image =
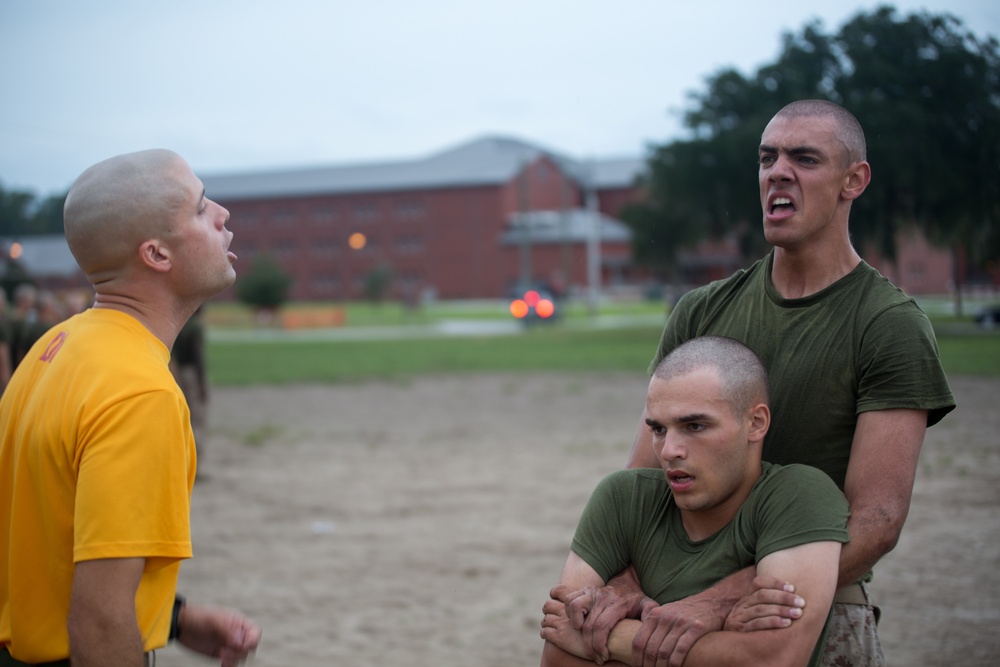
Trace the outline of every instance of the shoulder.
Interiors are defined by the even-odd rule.
[[[654,487],[665,485],[665,480],[662,470],[655,468],[635,468],[616,470],[606,475],[599,483],[599,487],[622,489],[632,489],[640,487]]]
[[[758,560],[773,552],[811,542],[830,540],[842,542],[848,541],[847,526],[849,508],[846,498],[829,476],[817,469],[799,464],[780,466],[766,464],[760,480],[752,492],[753,502],[749,504],[747,521],[754,526],[757,537],[756,551]]]
[[[915,301],[873,267],[862,261],[853,274],[854,279],[849,283],[850,287],[858,296],[858,314],[865,319],[871,319],[886,314],[921,318],[927,320],[926,316]]]
[[[120,388],[110,394],[120,397],[139,392],[164,390],[171,394],[176,385],[169,370],[169,351],[164,344],[134,318],[118,312],[91,309],[64,322],[51,330],[55,336],[63,335],[61,347],[52,360],[53,365],[62,366],[80,386],[92,387],[96,384],[114,384]]]
[[[747,268],[739,269],[727,278],[716,280],[704,285],[692,289],[683,296],[678,303],[679,308],[683,303],[689,307],[697,304],[710,302],[714,299],[725,296],[753,285],[760,281],[762,286],[767,275],[768,257],[756,261]]]
[[[815,467],[803,464],[778,465],[765,463],[763,471],[757,486],[764,495],[778,494],[792,502],[802,501],[811,504],[817,502],[825,503],[843,501],[846,507],[846,500],[834,481],[824,472]]]
[[[662,471],[657,468],[619,469],[606,475],[595,488],[590,501],[593,505],[610,505],[633,508],[659,502],[670,494]]]

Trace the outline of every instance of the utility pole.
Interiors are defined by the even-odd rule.
[[[528,163],[526,159],[522,164],[518,179],[518,187],[520,216],[518,216],[521,234],[520,257],[520,290],[528,289],[532,282],[532,272],[531,223],[529,211],[528,168]]]
[[[587,238],[587,263],[588,295],[587,300],[589,313],[593,316],[597,314],[600,293],[601,231],[601,220],[596,189],[593,164],[591,162],[588,166],[585,184],[585,205],[590,223]]]

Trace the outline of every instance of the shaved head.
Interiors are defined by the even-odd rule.
[[[715,336],[707,336],[692,339],[674,349],[658,365],[653,374],[656,379],[669,380],[705,367],[717,370],[727,400],[735,416],[741,417],[748,408],[761,403],[769,404],[769,383],[765,368],[755,353],[743,344],[733,339]]]
[[[89,168],[78,177],[68,193],[64,210],[64,225],[67,242],[76,260],[92,283],[98,283],[115,276],[136,257],[139,246],[148,239],[167,232],[174,215],[183,204],[187,192],[182,178],[188,167],[183,158],[170,150],[154,149],[112,157]]]
[[[835,123],[837,137],[847,148],[846,163],[866,161],[866,139],[862,128],[855,116],[844,108],[832,102],[824,100],[801,100],[789,104],[782,108],[775,116],[788,118],[819,117],[832,119]]]

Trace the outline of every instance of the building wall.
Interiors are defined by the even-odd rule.
[[[866,249],[864,259],[877,269],[895,285],[908,294],[914,295],[935,294],[949,294],[954,288],[953,267],[953,258],[950,251],[932,246],[922,234],[914,229],[898,233],[896,240],[897,260],[893,262],[880,256],[870,249]]]
[[[494,298],[504,296],[519,276],[520,256],[501,250],[500,239],[512,214],[527,210],[549,210],[579,206],[583,195],[549,158],[542,157],[531,163],[516,177],[501,185],[233,201],[219,200],[231,213],[230,227],[234,232],[233,250],[239,257],[238,270],[245,270],[257,256],[265,252],[281,263],[294,279],[290,295],[293,300],[346,300],[362,298],[365,277],[378,266],[387,265],[393,274],[391,297],[402,298],[429,290],[440,298]],[[534,266],[534,279],[548,279],[566,260],[546,258]],[[365,246],[352,250],[348,240],[358,232],[366,238]],[[572,281],[586,283],[586,271],[574,271]]]
[[[587,286],[586,246],[582,241],[526,249],[502,245],[501,239],[513,214],[530,211],[578,209],[586,204],[584,191],[551,158],[541,155],[505,182],[483,186],[353,193],[321,196],[230,201],[218,200],[232,212],[233,249],[240,257],[238,270],[246,270],[256,255],[266,252],[278,260],[293,277],[292,300],[352,300],[364,297],[365,277],[380,266],[387,266],[393,275],[390,298],[406,298],[429,292],[443,299],[503,297],[522,282],[548,282],[566,293]],[[920,234],[907,234],[900,237],[898,261],[894,264],[865,251],[864,258],[909,294],[948,293],[952,287],[952,259],[949,251],[933,248]],[[725,276],[744,263],[731,240],[718,247],[707,242],[678,260],[683,265],[685,283],[700,284]],[[650,277],[632,265],[629,244],[602,244],[601,285],[644,281]],[[599,189],[598,209],[606,215],[617,219],[626,205],[641,200],[643,193],[638,187],[628,186]],[[351,249],[351,234],[364,234],[365,246]],[[235,298],[235,290],[229,290],[222,298]]]
[[[546,286],[558,297],[572,292],[580,293],[586,288],[588,281],[587,245],[580,243],[563,244],[558,243],[533,244],[530,249],[530,261],[533,269],[534,283]],[[630,242],[605,242],[601,244],[600,271],[601,286],[608,287],[634,282],[638,278],[637,271],[631,261],[632,251]],[[506,266],[510,267],[506,283],[508,287],[505,294],[510,295],[514,287],[519,286],[519,269],[523,250],[517,245],[508,245],[503,250]]]

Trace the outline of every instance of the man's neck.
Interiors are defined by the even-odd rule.
[[[772,283],[781,296],[787,299],[803,298],[819,292],[847,275],[857,267],[862,260],[849,242],[835,249],[825,248],[814,251],[775,247],[771,275]]]
[[[688,538],[695,542],[703,540],[715,534],[731,521],[736,515],[743,504],[747,499],[762,473],[762,465],[759,458],[750,463],[745,475],[737,488],[732,490],[729,495],[713,507],[694,510],[681,510],[681,521]]]
[[[132,298],[119,294],[111,295],[102,293],[98,290],[93,307],[114,310],[130,315],[137,320],[169,349],[171,349],[181,328],[195,310],[179,312],[176,304],[172,307],[168,304],[158,304]]]

